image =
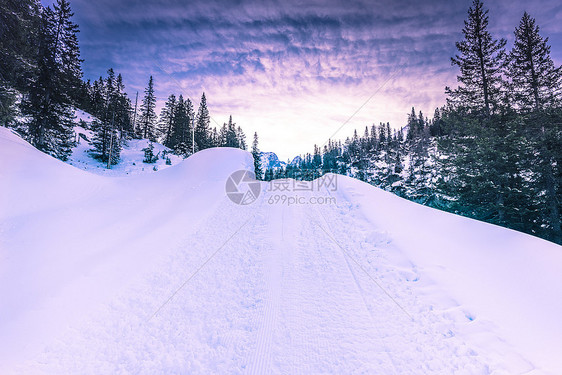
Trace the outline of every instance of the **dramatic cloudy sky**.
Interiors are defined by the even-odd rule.
[[[214,125],[224,123],[230,114],[246,130],[248,137],[256,131],[260,134],[261,149],[275,151],[283,158],[311,150],[314,144],[323,144],[340,126],[353,117],[334,138],[345,138],[355,128],[361,129],[370,124],[389,121],[393,127],[402,126],[412,105],[430,115],[444,100],[444,85],[455,85],[457,70],[449,64],[471,0],[364,0],[336,1],[265,0],[261,1],[231,0],[184,1],[178,0],[70,0],[81,30],[80,38],[85,77],[94,79],[111,67],[124,75],[127,90],[133,100],[137,89],[141,95],[150,75],[154,76],[159,107],[170,93],[183,94],[198,103],[202,92],[206,93]],[[490,9],[490,26],[495,35],[512,40],[513,30],[525,9],[536,17],[544,35],[550,36],[556,63],[562,63],[562,4],[557,0],[524,1],[520,0],[488,1],[484,4]]]

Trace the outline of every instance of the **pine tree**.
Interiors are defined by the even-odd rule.
[[[521,121],[512,113],[502,116],[493,116],[486,122],[487,126],[482,126],[481,120],[462,111],[452,111],[443,113],[444,120],[451,131],[451,135],[439,138],[439,174],[441,178],[438,187],[441,195],[447,203],[447,207],[454,212],[499,225],[507,226],[524,231],[524,226],[521,222],[520,208],[527,206],[528,199],[531,195],[522,177],[526,146],[523,138]]]
[[[81,79],[82,75],[80,53],[78,38],[79,29],[78,25],[72,22],[71,19],[74,14],[71,10],[68,0],[58,0],[53,6],[56,28],[56,34],[54,42],[55,59],[59,64],[59,69],[61,69],[61,75],[59,83],[68,97],[68,103],[75,104],[74,98],[79,96],[79,91],[82,84]]]
[[[233,121],[231,116],[230,115],[228,124],[226,124],[225,141],[225,146],[227,147],[240,148],[240,143],[238,133],[237,135],[236,125]]]
[[[374,124],[372,124],[370,132],[370,135],[373,152],[376,152],[378,149],[378,142],[376,125]]]
[[[415,138],[416,138],[418,130],[418,123],[414,107],[413,106],[411,112],[408,116],[407,127],[408,127],[407,136],[407,140],[411,142]]]
[[[195,132],[195,139],[196,145],[198,150],[202,150],[211,147],[210,121],[210,117],[209,112],[207,107],[206,98],[205,94],[203,92],[201,99],[196,119]]]
[[[92,91],[90,94],[90,102],[91,114],[98,118],[102,118],[105,114],[106,110],[106,102],[104,96],[105,89],[105,85],[102,77],[100,75],[99,79],[94,82],[92,86]]]
[[[210,135],[209,147],[218,147],[220,143],[220,141],[217,129],[216,130],[216,127],[212,128]]]
[[[550,47],[547,43],[549,38],[543,38],[539,33],[539,27],[534,20],[526,11],[514,33],[515,37],[514,46],[509,55],[510,62],[508,72],[512,82],[511,86],[514,98],[518,107],[525,111],[539,110],[547,106],[552,107],[560,103],[560,88],[562,84],[562,71],[560,67],[556,68],[550,54]]]
[[[254,161],[254,167],[255,175],[257,180],[261,180],[262,178],[261,154],[261,153],[258,146],[258,138],[257,131],[254,135],[252,147],[252,154]]]
[[[0,82],[0,126],[9,127],[15,125],[15,117],[17,114],[17,108],[16,104],[17,98],[17,91],[11,87]]]
[[[174,109],[170,139],[168,146],[174,150],[176,154],[186,157],[190,155],[192,150],[192,121],[193,111],[190,100],[188,99],[184,101],[183,97],[181,94],[177,101]]]
[[[186,132],[185,134],[186,138],[185,142],[189,152],[185,155],[196,153],[199,149],[195,141],[195,114],[194,105],[188,97],[185,101],[185,108],[187,115],[188,122]]]
[[[71,21],[72,14],[69,4],[66,0],[57,0],[52,9],[48,7],[42,14],[38,42],[38,51],[36,69],[31,79],[30,89],[23,98],[22,107],[23,114],[29,117],[27,137],[30,142],[39,149],[48,153],[62,160],[66,160],[70,154],[73,140],[73,95],[81,84],[80,78],[81,74],[79,52],[77,38],[78,26]]]
[[[99,119],[95,118],[92,125],[93,136],[92,143],[93,148],[92,153],[94,157],[104,163],[106,163],[108,168],[112,165],[118,164],[122,147],[122,141],[119,133],[115,125],[115,115],[113,114],[111,119],[107,121],[103,121]]]
[[[118,73],[115,83],[115,91],[116,95],[115,100],[115,113],[114,118],[116,129],[118,129],[120,133],[121,139],[132,137],[134,132],[133,125],[131,118],[131,113],[132,109],[130,100],[125,92],[125,87],[123,81],[122,75]]]
[[[153,76],[150,76],[147,88],[145,90],[145,95],[142,102],[141,109],[141,119],[140,123],[141,127],[141,134],[142,138],[148,139],[152,141],[156,141],[156,135],[155,128],[157,117],[155,112],[156,100],[154,90]]]
[[[244,132],[240,126],[238,126],[236,130],[236,136],[238,145],[239,143],[239,148],[243,150],[245,150],[247,149],[246,140],[246,136]]]
[[[172,141],[172,131],[174,123],[174,116],[176,104],[176,97],[174,94],[170,94],[165,104],[160,113],[159,126],[159,138],[163,145],[170,148],[173,148]]]
[[[468,11],[468,18],[463,29],[464,40],[455,44],[461,54],[451,58],[452,64],[460,67],[461,75],[456,78],[463,85],[454,90],[446,88],[450,101],[457,106],[465,106],[473,111],[480,112],[487,116],[494,112],[501,102],[501,90],[503,85],[501,73],[505,65],[505,49],[506,39],[495,40],[488,30],[488,10],[483,10],[483,3],[479,0],[474,0]]]
[[[523,117],[524,127],[526,131],[526,137],[531,151],[525,155],[521,155],[522,160],[527,163],[532,189],[527,194],[535,198],[537,211],[533,218],[541,218],[541,224],[537,231],[544,237],[552,240],[557,243],[562,244],[562,198],[562,152],[562,108],[536,111]]]
[[[227,124],[225,123],[223,123],[223,125],[219,131],[218,138],[218,147],[226,147],[227,143]]]
[[[270,181],[274,179],[274,173],[273,169],[269,168],[268,168],[265,173],[264,176],[264,181]]]
[[[107,70],[108,75],[105,80],[104,89],[105,105],[105,109],[103,114],[101,118],[104,121],[108,122],[114,117],[117,101],[116,79],[115,74],[112,68]]]
[[[10,126],[17,127],[16,118],[19,109],[16,104],[18,92],[28,92],[27,82],[33,74],[33,68],[36,64],[37,48],[36,43],[41,17],[39,10],[41,4],[36,0],[0,1],[0,126]]]
[[[22,91],[26,91],[27,87],[26,82],[32,72],[30,68],[34,65],[38,51],[36,43],[41,24],[41,3],[37,0],[11,0],[0,2],[0,86],[15,88]]]
[[[441,117],[441,113],[439,109],[440,108],[436,108],[434,112],[434,115],[432,121],[430,125],[430,136],[435,137],[443,135],[443,130]]]
[[[560,124],[559,110],[555,108],[560,106],[560,87],[562,83],[562,71],[561,67],[556,68],[550,54],[550,47],[548,43],[548,38],[543,38],[539,33],[539,27],[536,23],[535,19],[525,12],[518,27],[514,30],[515,38],[514,46],[509,56],[509,73],[514,100],[516,105],[523,113],[527,114],[523,120],[524,124],[525,136],[532,146],[532,151],[525,153],[529,158],[521,158],[528,161],[529,171],[528,175],[533,176],[532,183],[533,192],[527,192],[535,198],[537,211],[545,213],[539,231],[546,227],[551,231],[545,235],[558,243],[562,242],[560,188],[561,167],[556,160],[557,150],[562,149],[562,128]]]
[[[147,147],[142,149],[143,153],[144,151],[144,156],[143,163],[153,164],[157,161],[159,157],[159,153],[155,155],[154,152],[154,146],[152,141],[149,141],[149,143]]]

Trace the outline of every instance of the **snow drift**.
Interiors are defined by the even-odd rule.
[[[560,373],[562,340],[562,247],[534,237],[417,205],[358,181],[338,175],[338,190],[316,192],[337,198],[337,206],[296,205],[291,207],[267,204],[273,193],[264,184],[261,199],[249,206],[235,206],[225,197],[224,182],[233,171],[254,168],[250,153],[228,148],[204,150],[168,169],[152,174],[112,178],[90,174],[42,154],[4,127],[0,132],[0,373],[356,373]]]
[[[105,178],[82,171],[44,154],[34,148],[8,129],[0,127],[0,329],[2,336],[0,343],[0,366],[24,361],[44,343],[56,336],[65,326],[82,317],[97,305],[109,302],[123,288],[165,256],[177,240],[194,229],[224,197],[223,183],[231,172],[252,167],[253,161],[248,153],[234,149],[206,150],[198,153],[176,167],[153,174],[122,178]]]
[[[562,345],[562,326],[560,319],[562,310],[562,246],[512,230],[436,210],[404,200],[384,191],[355,180],[345,179],[342,190],[350,201],[358,205],[361,211],[370,222],[388,232],[397,248],[424,273],[430,277],[446,295],[454,298],[461,317],[471,322],[482,321],[480,329],[484,331],[497,329],[498,334],[539,366],[549,369],[555,373],[562,373],[562,361],[559,355]]]

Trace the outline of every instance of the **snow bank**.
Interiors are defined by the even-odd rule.
[[[249,369],[265,373],[326,372],[443,373],[514,373],[562,373],[562,323],[562,247],[521,233],[423,207],[353,179],[338,175],[337,204],[329,207],[299,205],[284,207],[268,204],[267,191],[252,206],[237,206],[228,201],[223,190],[226,179],[233,171],[254,168],[251,154],[234,148],[207,149],[158,173],[109,178],[84,172],[39,152],[9,130],[0,127],[0,374],[39,368],[51,373],[179,373],[239,373]],[[210,256],[233,236],[238,235],[193,283],[189,292],[177,297],[149,325],[145,319]],[[411,322],[379,288],[376,279],[415,317]],[[331,229],[343,247],[336,246],[323,228]],[[361,267],[350,261],[348,251]]]
[[[98,306],[109,301],[125,287],[155,267],[225,198],[224,182],[229,174],[240,169],[252,168],[253,160],[249,153],[234,149],[205,150],[162,172],[125,178],[107,178],[84,172],[40,152],[6,128],[0,127],[0,333],[0,372],[29,359],[66,327],[88,315],[93,314]]]
[[[401,252],[422,272],[435,281],[426,285],[426,292],[435,299],[448,295],[457,301],[452,303],[444,298],[435,302],[444,309],[454,309],[465,319],[467,332],[471,332],[470,341],[477,341],[477,336],[492,330],[528,357],[537,368],[547,369],[555,373],[562,373],[562,322],[562,247],[547,241],[515,231],[432,209],[406,200],[356,180],[338,175],[339,192],[353,202],[366,218],[377,227],[383,229],[391,240],[397,252]],[[481,345],[485,348],[491,345],[484,336]]]

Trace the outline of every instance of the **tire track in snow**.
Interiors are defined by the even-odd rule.
[[[336,246],[341,253],[346,263],[349,272],[353,278],[355,284],[363,302],[363,305],[370,316],[373,323],[373,327],[377,330],[378,336],[377,334],[380,343],[381,351],[385,353],[392,368],[392,372],[396,374],[398,373],[396,363],[393,358],[385,342],[385,338],[383,337],[382,333],[373,313],[372,309],[369,307],[365,298],[365,292],[358,280],[357,276],[350,263],[348,259],[348,255],[344,253],[340,247],[339,249],[339,244],[333,244],[332,242],[332,247]],[[326,225],[326,230],[331,234],[332,238],[330,238],[331,242],[334,237],[333,232],[329,223],[321,209],[314,209],[322,218]],[[316,224],[320,226],[321,224],[317,222]]]
[[[289,231],[285,236],[297,239],[295,245],[284,243],[284,259],[287,263],[287,272],[283,278],[283,294],[285,298],[281,307],[283,334],[277,335],[279,351],[276,355],[279,366],[274,373],[329,373],[372,372],[382,367],[391,372],[392,368],[386,353],[374,350],[379,346],[376,338],[371,334],[368,322],[370,318],[367,308],[357,309],[362,304],[351,275],[346,270],[344,260],[333,250],[326,251],[326,240],[323,233],[308,218],[306,206],[293,206],[286,210],[291,215],[285,218]]]
[[[281,245],[283,242],[283,221],[284,209],[281,213],[281,221],[272,220],[273,215],[275,219],[279,214],[276,212],[265,215],[268,219],[264,226],[268,229],[259,233],[259,239],[263,241],[260,251],[267,251],[267,255],[264,263],[264,271],[267,275],[266,286],[266,300],[261,314],[263,319],[257,332],[257,342],[256,347],[251,357],[248,372],[250,374],[261,374],[268,373],[272,367],[272,343],[275,326],[277,321],[280,299],[280,280],[281,276],[280,263],[280,258]],[[280,227],[280,231],[276,229]]]
[[[323,215],[328,227],[337,229],[337,233],[331,232],[334,236],[367,271],[371,273],[373,266],[383,287],[412,313],[416,313],[415,321],[408,321],[403,313],[396,311],[396,305],[376,287],[373,282],[361,273],[355,275],[359,290],[363,293],[365,303],[372,316],[382,317],[375,321],[375,327],[383,339],[389,353],[397,353],[392,356],[394,365],[399,373],[477,373],[486,374],[492,371],[481,360],[472,349],[452,334],[453,327],[450,322],[432,312],[431,308],[419,302],[415,293],[407,281],[400,277],[396,281],[396,272],[386,259],[385,252],[392,251],[390,247],[373,249],[378,253],[374,265],[370,263],[370,255],[366,250],[361,251],[360,241],[368,227],[360,228],[367,223],[359,220],[352,210],[351,203],[346,201],[344,197],[338,196],[338,207],[325,210],[330,219]],[[389,277],[385,278],[385,270]],[[351,265],[349,270],[353,272]]]

